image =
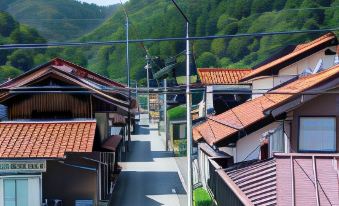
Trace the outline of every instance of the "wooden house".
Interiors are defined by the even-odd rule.
[[[83,202],[94,205],[109,198],[113,181],[113,174],[116,170],[116,164],[126,143],[128,117],[133,118],[137,107],[135,99],[129,99],[125,86],[90,71],[82,67],[58,58],[56,58],[21,75],[0,85],[0,103],[6,107],[7,115],[7,120],[0,123],[0,168],[0,205],[17,204],[21,201],[27,202],[31,205],[40,205],[45,202],[62,201],[64,205],[72,205]]]

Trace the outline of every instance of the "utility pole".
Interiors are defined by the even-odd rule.
[[[127,14],[125,10],[126,24],[126,58],[127,74],[127,78],[128,96],[128,133],[128,143],[127,148],[129,152],[130,147],[131,137],[131,98],[130,81],[130,72],[129,55],[129,19]]]
[[[166,151],[168,151],[168,132],[167,128],[168,124],[167,119],[167,80],[165,77],[164,82],[164,125],[165,125],[164,129],[165,135],[165,139]]]
[[[187,160],[188,168],[187,173],[188,171],[187,190],[188,202],[187,206],[191,206],[193,205],[193,201],[192,180],[192,132],[191,111],[191,103],[190,82],[190,52],[189,33],[189,20],[178,5],[175,0],[172,0],[173,3],[178,10],[184,18],[186,22],[186,103],[187,133]]]
[[[186,21],[186,39],[187,37],[186,44],[186,97],[187,127],[187,153],[188,173],[188,188],[188,192],[187,190],[188,196],[188,205],[191,206],[193,205],[192,201],[193,201],[192,180],[192,131],[191,110],[191,103],[190,82],[190,47],[188,37],[189,39],[189,23],[190,22]]]
[[[146,58],[147,63],[145,67],[147,74],[147,95],[148,93],[147,100],[147,106],[148,116],[149,116],[148,118],[150,119],[150,84],[149,80],[150,82],[149,75],[149,69],[151,69],[151,58],[147,53]]]
[[[135,91],[136,95],[136,101],[138,98],[138,84],[137,80],[135,81],[136,93]],[[141,117],[140,114],[140,107],[138,103],[138,108],[139,118],[139,122]]]

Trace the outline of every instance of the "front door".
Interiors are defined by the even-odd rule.
[[[12,177],[8,178],[5,177],[0,179],[0,198],[1,196],[0,202],[0,206],[37,206],[41,204],[40,191],[40,177],[33,177],[25,178],[26,177],[19,178]]]

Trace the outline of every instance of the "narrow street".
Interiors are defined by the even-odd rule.
[[[158,131],[154,128],[147,125],[142,125],[137,127],[137,135],[132,135],[132,140],[130,150],[127,154],[126,161],[121,163],[119,163],[123,168],[113,192],[111,203],[111,206],[175,206],[186,205],[186,192],[181,182],[177,164],[173,157],[171,152],[166,152],[164,144],[160,137],[158,135]]]

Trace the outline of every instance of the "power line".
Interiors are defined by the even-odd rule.
[[[335,27],[337,28],[333,28],[310,30],[297,30],[291,31],[271,32],[249,33],[245,33],[229,35],[215,35],[209,36],[187,37],[174,37],[158,38],[138,39],[134,39],[128,40],[129,43],[137,43],[152,42],[175,41],[198,40],[202,40],[225,39],[245,37],[258,37],[278,35],[302,34],[311,33],[321,33],[325,32],[338,31],[339,27]],[[8,44],[0,45],[0,50],[24,49],[33,49],[55,47],[68,47],[73,46],[71,47],[84,46],[98,46],[120,44],[126,44],[127,40],[113,40],[111,41],[102,41],[80,42],[59,42],[28,44]]]
[[[29,19],[30,18],[24,19],[20,19],[19,17],[19,21],[101,21],[109,19],[107,18],[93,18],[81,19],[71,18],[67,18],[51,19],[37,19],[33,18]]]

